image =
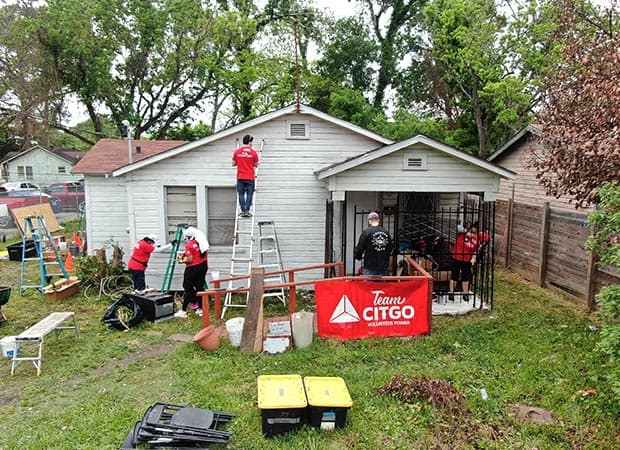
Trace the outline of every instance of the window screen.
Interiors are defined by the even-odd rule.
[[[221,245],[232,246],[234,231],[234,226],[236,202],[236,189],[233,187],[210,187],[207,189],[208,207],[208,240],[211,245]]]

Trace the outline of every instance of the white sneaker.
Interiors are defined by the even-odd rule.
[[[203,313],[202,309],[199,308],[195,310],[195,314],[200,317],[204,316],[203,315]]]
[[[188,316],[186,311],[180,310],[174,314],[174,317],[179,318],[187,318]]]

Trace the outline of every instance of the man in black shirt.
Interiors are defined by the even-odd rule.
[[[391,237],[386,229],[379,225],[380,221],[379,215],[375,212],[368,213],[368,221],[369,227],[364,230],[360,236],[357,244],[355,248],[355,259],[361,260],[363,257],[363,267],[362,274],[367,275],[387,275],[389,262],[389,257],[393,250],[394,245]]]

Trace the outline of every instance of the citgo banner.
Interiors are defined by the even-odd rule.
[[[429,282],[424,278],[398,282],[382,282],[359,280],[324,280],[315,283],[315,293],[319,336],[349,339],[382,336],[408,336],[430,333],[430,313]]]

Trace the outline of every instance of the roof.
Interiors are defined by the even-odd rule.
[[[132,171],[162,160],[213,142],[231,135],[239,134],[246,130],[285,115],[294,114],[313,116],[347,129],[383,144],[390,144],[394,142],[389,139],[351,123],[334,117],[306,105],[299,105],[294,104],[283,108],[221,131],[201,139],[171,149],[167,151],[163,151],[147,160],[140,160],[124,167],[119,168],[113,172],[113,176],[120,176]]]
[[[37,149],[39,149],[52,154],[66,161],[71,164],[75,164],[85,153],[76,150],[72,148],[51,147],[49,149],[37,144],[23,151],[19,152],[9,152],[1,162],[3,163],[7,163]]]
[[[111,139],[105,138],[98,141],[81,159],[74,167],[71,171],[72,173],[89,174],[109,174],[118,169],[128,165],[129,159],[128,146],[128,141],[120,139]],[[142,162],[171,149],[187,143],[187,141],[159,140],[131,140],[133,166],[138,162]],[[136,153],[139,147],[141,153]]]
[[[435,150],[449,155],[462,160],[503,177],[512,180],[516,174],[512,171],[452,147],[433,139],[423,135],[416,135],[414,137],[375,149],[337,163],[326,166],[315,171],[319,179],[324,179],[372,161],[392,153],[416,144],[423,144]]]
[[[496,151],[486,159],[489,161],[493,161],[505,153],[507,154],[514,149],[517,144],[528,137],[532,133],[539,135],[542,133],[540,126],[533,124],[529,124],[520,131]]]

